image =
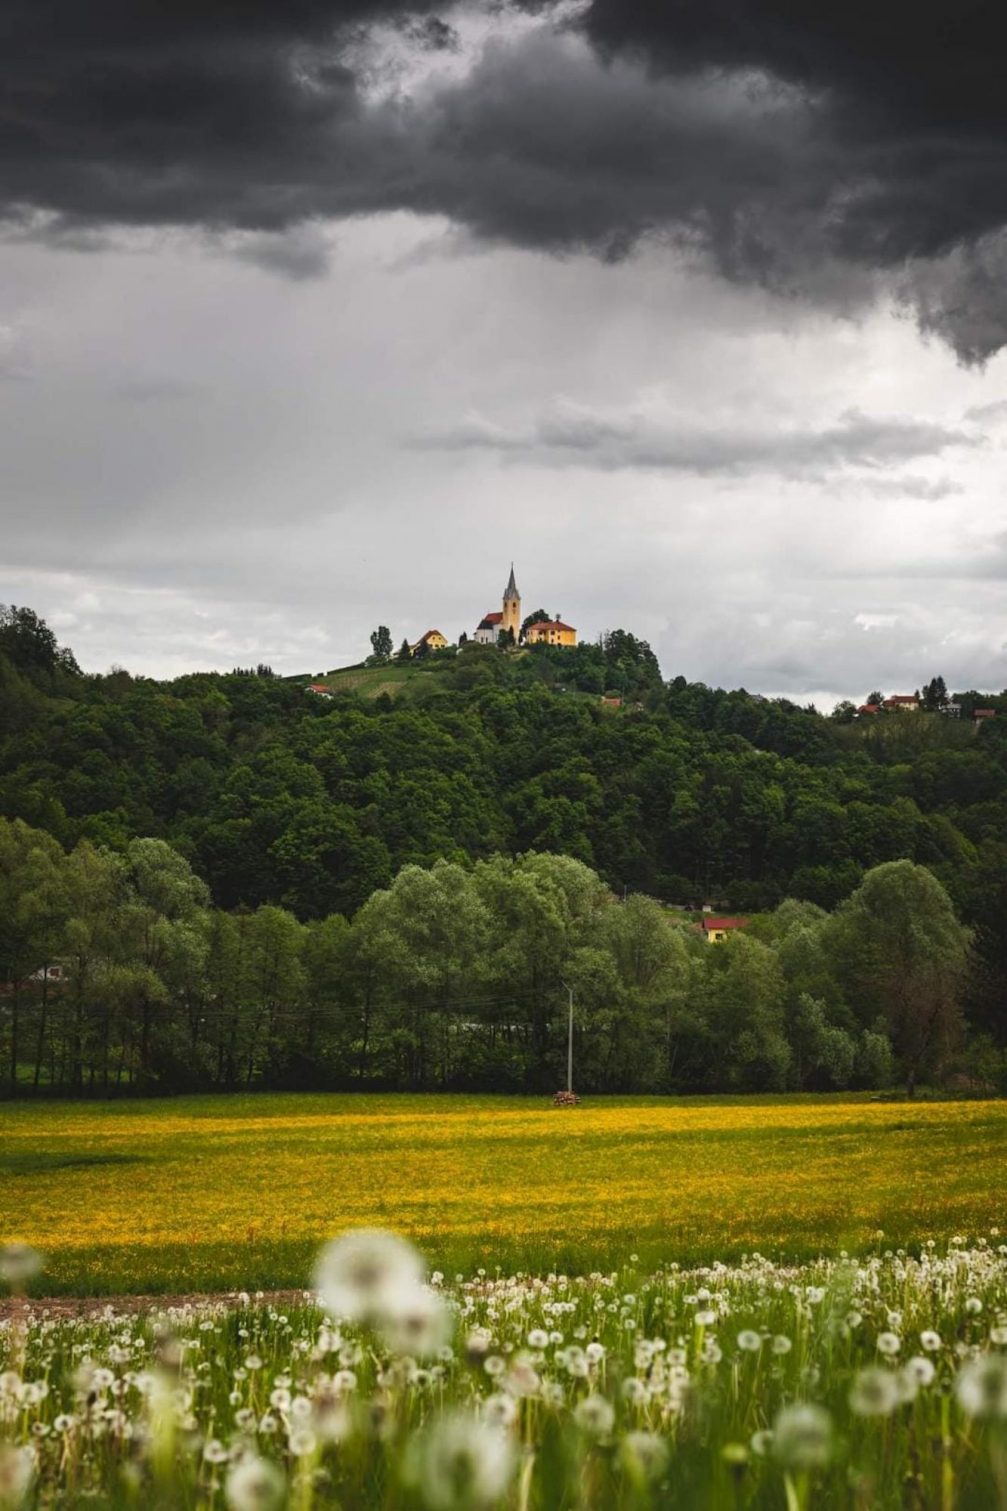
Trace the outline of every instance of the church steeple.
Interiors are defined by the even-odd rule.
[[[501,625],[501,632],[510,630],[513,636],[513,644],[517,644],[520,637],[521,624],[520,597],[515,578],[513,562],[512,561],[509,579],[503,598]]]

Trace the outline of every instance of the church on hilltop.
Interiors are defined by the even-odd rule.
[[[497,644],[502,636],[509,632],[515,645],[520,641],[522,628],[521,601],[512,563],[509,578],[504,592],[501,611],[493,611],[485,615],[477,627],[473,639],[479,644]],[[553,620],[539,620],[529,626],[524,638],[527,644],[542,643],[574,647],[577,643],[576,629],[562,622],[558,617]]]

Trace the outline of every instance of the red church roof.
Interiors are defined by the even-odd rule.
[[[500,623],[504,617],[501,611],[495,611],[485,615],[481,623],[490,625]]]

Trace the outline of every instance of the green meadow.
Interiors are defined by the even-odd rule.
[[[434,1265],[451,1272],[478,1267],[580,1273],[622,1264],[631,1252],[648,1265],[735,1259],[755,1251],[777,1259],[800,1259],[986,1234],[1006,1219],[1007,1101],[883,1102],[842,1095],[692,1099],[596,1098],[575,1109],[555,1109],[543,1099],[453,1096],[268,1094],[128,1102],[19,1104],[0,1107],[0,1242],[24,1239],[46,1255],[46,1269],[33,1288],[40,1294],[160,1293],[304,1285],[319,1241],[352,1225],[392,1228],[415,1240]]]

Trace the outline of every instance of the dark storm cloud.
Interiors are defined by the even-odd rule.
[[[454,34],[436,15],[436,0],[165,0],[93,0],[13,0],[0,19],[0,196],[12,215],[51,210],[63,221],[90,220],[137,224],[198,223],[268,227],[285,226],[310,214],[313,202],[331,214],[340,211],[339,181],[354,177],[340,136],[361,111],[356,79],[342,54],[363,27],[383,22],[401,24],[417,47],[449,46]],[[319,193],[326,182],[333,190],[327,201]]]
[[[98,223],[183,224],[276,233],[304,221],[403,209],[448,217],[481,237],[552,252],[583,250],[618,258],[646,237],[665,237],[736,279],[829,301],[865,294],[880,275],[931,331],[977,362],[1007,341],[1007,94],[1000,81],[999,6],[943,2],[809,5],[805,0],[593,0],[560,35],[542,4],[542,26],[492,42],[468,69],[400,93],[372,94],[348,46],[376,23],[393,23],[416,54],[457,48],[457,34],[433,0],[259,0],[174,4],[23,0],[6,8],[0,36],[0,95],[3,99],[0,193],[10,217],[37,233],[65,238]],[[321,249],[267,242],[242,254],[297,278],[323,270]]]
[[[650,0],[590,0],[582,19],[586,32],[604,55],[635,56],[661,77],[682,77],[698,71],[762,72],[814,98],[819,129],[830,141],[838,168],[824,240],[830,250],[864,266],[890,270],[911,263],[900,289],[926,329],[949,341],[965,360],[981,360],[1007,342],[1007,241],[1007,92],[1003,84],[1003,8],[999,0],[884,0],[880,3],[809,3],[805,0],[682,0],[657,5]]]
[[[421,449],[496,452],[502,456],[549,466],[582,466],[605,470],[637,469],[710,476],[735,477],[774,474],[780,477],[819,480],[853,469],[885,469],[918,459],[939,456],[951,447],[976,446],[977,438],[965,431],[930,422],[900,417],[876,417],[851,410],[828,427],[789,429],[767,427],[739,430],[725,424],[709,428],[655,421],[644,416],[600,413],[578,404],[559,401],[525,430],[506,430],[476,416],[442,432],[414,439],[411,444]],[[954,486],[910,477],[885,480],[898,493],[943,498]]]

